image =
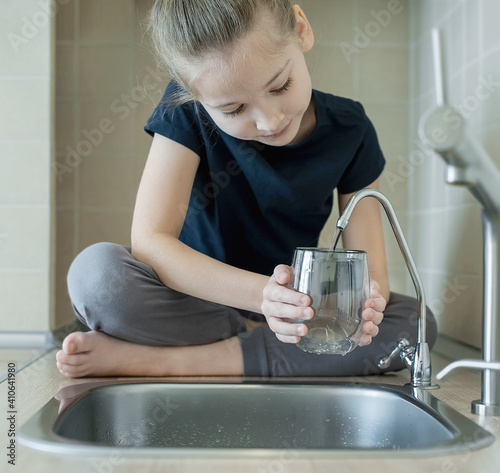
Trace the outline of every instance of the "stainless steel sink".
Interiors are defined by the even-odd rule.
[[[272,455],[281,450],[292,450],[298,455],[329,455],[340,452],[365,453],[441,453],[480,448],[493,443],[494,436],[420,388],[377,384],[326,382],[230,382],[190,383],[158,382],[105,382],[87,383],[64,388],[20,429],[20,441],[33,448],[60,454],[109,454],[111,449],[118,449],[122,455],[209,455]]]

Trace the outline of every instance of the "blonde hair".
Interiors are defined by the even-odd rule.
[[[191,65],[195,65],[211,54],[228,53],[235,43],[254,28],[261,13],[270,14],[284,41],[294,35],[296,24],[295,17],[289,0],[156,0],[151,12],[148,27],[161,65],[166,69],[169,76],[177,82],[182,89],[174,100],[177,105],[196,99],[190,86],[194,79]]]

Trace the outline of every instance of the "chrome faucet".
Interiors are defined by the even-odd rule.
[[[388,368],[392,360],[399,355],[411,374],[411,386],[427,389],[433,389],[437,387],[431,383],[431,366],[430,351],[426,339],[426,305],[424,289],[419,275],[393,208],[386,196],[378,190],[367,188],[357,192],[351,197],[337,222],[337,229],[343,231],[347,225],[352,212],[361,199],[368,197],[374,197],[380,202],[386,213],[401,251],[414,285],[417,297],[417,342],[415,346],[411,346],[408,340],[404,339],[399,340],[396,348],[388,355],[382,358],[377,365],[381,368]]]
[[[482,370],[482,385],[481,400],[473,401],[471,410],[474,414],[500,416],[500,250],[499,246],[500,236],[500,172],[479,142],[467,132],[464,119],[458,111],[446,105],[443,75],[443,67],[440,34],[438,30],[433,30],[433,42],[437,107],[424,114],[420,120],[419,133],[421,140],[443,158],[446,163],[445,180],[448,184],[466,186],[482,206],[483,238],[483,295],[482,360],[462,360],[454,362],[437,374],[436,378],[441,379],[454,369],[461,367]]]

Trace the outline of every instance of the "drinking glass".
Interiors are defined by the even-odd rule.
[[[294,320],[294,322],[303,323],[308,327],[308,332],[296,345],[306,352],[321,354],[338,354],[345,355],[354,349],[359,343],[359,334],[361,330],[362,313],[366,299],[369,297],[369,279],[368,256],[366,252],[355,250],[332,250],[324,248],[296,248],[292,265],[293,275],[290,285],[293,289],[306,294],[311,298],[311,306],[315,312],[311,320]]]

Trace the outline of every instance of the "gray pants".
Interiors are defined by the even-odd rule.
[[[239,336],[244,362],[244,376],[351,376],[378,374],[382,371],[376,366],[379,358],[392,350],[400,337],[407,337],[413,344],[416,339],[417,302],[414,298],[392,293],[384,314],[379,333],[368,346],[357,348],[345,356],[333,355],[320,355],[305,353],[294,345],[280,342],[267,325],[246,332],[245,318],[264,321],[263,316],[195,298],[173,290],[164,285],[151,267],[133,258],[129,248],[111,243],[98,243],[87,248],[78,255],[70,268],[68,276],[68,287],[74,310],[79,320],[90,328],[133,343],[152,346],[172,346],[209,344],[234,336]],[[427,314],[427,335],[430,346],[434,344],[437,334],[436,321],[428,309]],[[395,370],[404,368],[399,358],[389,368]]]

